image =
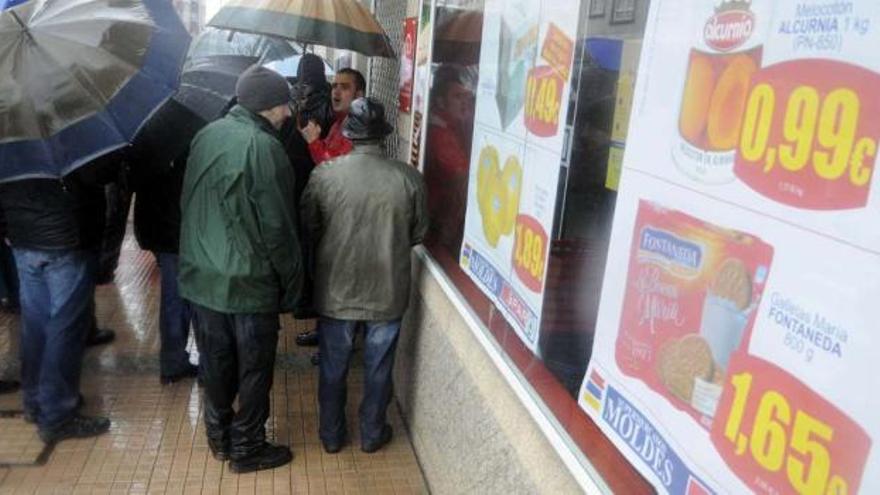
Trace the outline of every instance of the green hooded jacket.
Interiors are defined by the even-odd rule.
[[[223,313],[264,313],[293,311],[302,290],[303,272],[294,199],[295,181],[293,171],[275,130],[266,119],[237,105],[223,118],[209,125],[197,134],[192,144],[184,180],[181,202],[182,220],[180,243],[179,290],[182,297],[201,306]]]

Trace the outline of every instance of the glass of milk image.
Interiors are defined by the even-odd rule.
[[[695,377],[694,389],[691,404],[696,409],[709,418],[713,418],[723,389],[720,375],[728,370],[730,355],[739,348],[748,320],[749,308],[742,309],[729,299],[708,292],[704,301],[700,330],[700,334],[709,345],[715,364],[713,382]]]
[[[732,301],[708,291],[704,301],[700,329],[700,334],[709,345],[716,365],[723,370],[727,370],[731,354],[738,349],[748,321],[749,308],[741,309]]]

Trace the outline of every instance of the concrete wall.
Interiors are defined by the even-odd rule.
[[[518,398],[421,259],[413,255],[414,286],[410,308],[404,320],[395,371],[395,392],[411,434],[412,441],[432,494],[476,493],[540,493],[557,494],[580,493],[581,489],[549,442]]]

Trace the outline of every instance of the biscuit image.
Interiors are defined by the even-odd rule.
[[[673,338],[662,343],[656,351],[655,363],[657,375],[661,378],[661,381],[665,382],[664,378],[663,367],[669,358],[669,356],[677,347],[678,341]]]
[[[709,292],[719,297],[733,302],[739,310],[744,310],[749,306],[752,296],[752,282],[745,264],[741,260],[734,258],[728,258],[723,262],[710,287]]]
[[[712,383],[723,387],[726,372],[723,368],[716,363],[714,363],[714,367],[711,380]]]
[[[689,404],[693,395],[695,377],[708,381],[713,378],[714,362],[708,343],[700,336],[696,334],[690,334],[671,344],[668,348],[662,347],[658,355],[658,370],[661,380],[671,393]]]

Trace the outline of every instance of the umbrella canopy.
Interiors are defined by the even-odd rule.
[[[301,53],[281,60],[275,60],[264,65],[266,67],[276,71],[287,78],[292,78],[296,77],[300,61],[303,56]],[[322,58],[322,60],[324,67],[324,75],[329,78],[335,74],[335,72],[328,62]]]
[[[196,133],[205,126],[207,122],[187,108],[171,98],[146,122],[133,140],[131,148],[128,152],[128,157],[133,173],[139,173],[142,167],[152,167],[162,164],[167,164],[185,152]]]
[[[388,37],[373,15],[358,0],[229,0],[209,22],[210,26],[246,32],[274,35],[304,43],[356,51],[371,56],[379,56],[391,58],[395,56]]]
[[[482,36],[483,15],[480,11],[453,9],[438,9],[438,26],[434,35],[433,61],[437,63],[454,63],[464,65],[478,64],[479,60]]]
[[[180,88],[174,99],[203,119],[208,122],[220,117],[223,111],[235,95],[235,88],[238,77],[245,70],[258,61],[257,57],[237,55],[215,55],[201,58],[189,65],[187,70],[182,74]]]
[[[270,61],[288,60],[299,56],[298,51],[289,41],[277,37],[207,28],[191,44],[181,77],[180,87],[174,97],[166,102],[144,125],[132,144],[131,156],[137,167],[152,166],[157,163],[168,163],[186,150],[197,131],[220,116],[234,98],[237,77],[252,64]]]
[[[192,41],[183,71],[186,72],[192,64],[196,63],[206,57],[211,57],[221,55],[233,55],[255,57],[263,63],[284,59],[298,55],[299,51],[288,41],[279,37],[240,32],[208,27]]]
[[[179,76],[190,38],[168,0],[52,0],[0,1],[0,89],[0,181],[29,177],[58,177],[102,154],[123,146],[131,140],[146,119],[170,97],[177,88]]]

